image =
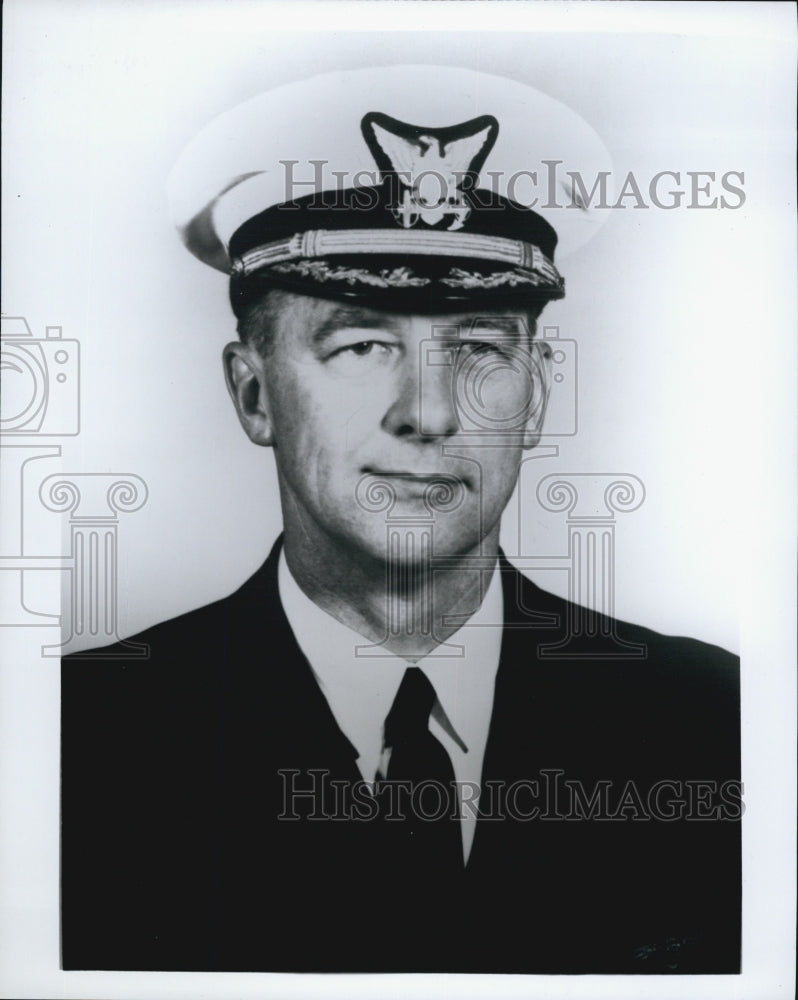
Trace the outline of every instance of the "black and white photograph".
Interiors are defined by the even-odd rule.
[[[787,3],[345,2],[11,0],[3,6],[3,227],[0,592],[0,989],[6,997],[663,997],[781,998],[794,995],[796,755],[796,7]]]

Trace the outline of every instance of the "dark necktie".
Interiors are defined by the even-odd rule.
[[[462,840],[454,773],[450,758],[443,746],[428,730],[429,718],[436,696],[432,684],[420,669],[411,667],[407,669],[384,725],[384,746],[392,748],[385,780],[377,783],[377,791],[383,803],[383,815],[389,809],[387,825],[390,829],[395,864],[414,880],[427,875],[433,878],[450,877],[463,870]],[[386,793],[391,795],[390,802],[385,801]]]

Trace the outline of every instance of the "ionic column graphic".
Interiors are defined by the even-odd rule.
[[[455,477],[442,474],[426,484],[422,494],[423,510],[413,513],[395,511],[398,499],[395,484],[392,480],[373,475],[363,476],[356,489],[356,501],[367,513],[384,515],[386,535],[386,631],[382,642],[403,635],[419,637],[419,647],[425,649],[434,633],[433,594],[434,525],[436,515],[450,513],[462,504],[465,498],[465,486]],[[380,643],[357,646],[357,656],[392,656]],[[432,655],[445,656],[460,655],[460,648],[440,643]]]
[[[566,623],[566,635],[560,642],[541,646],[539,652],[542,657],[645,657],[645,646],[624,642],[617,634],[614,620],[615,592],[615,514],[636,510],[646,497],[643,484],[636,476],[585,473],[563,475],[555,474],[544,477],[538,485],[537,494],[541,506],[552,512],[567,511],[569,576],[569,597],[572,603],[571,620]]]
[[[121,642],[123,649],[120,658],[148,656],[147,645],[120,641],[118,634],[117,602],[118,556],[117,538],[118,514],[139,510],[147,500],[147,486],[140,477],[128,474],[71,474],[50,476],[42,482],[39,498],[48,510],[69,513],[71,534],[70,544],[68,597],[64,611],[66,637],[61,644],[43,648],[44,655],[67,655],[88,639],[94,647]],[[81,651],[80,656],[91,658],[91,651]]]

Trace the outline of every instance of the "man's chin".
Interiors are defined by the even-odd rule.
[[[456,523],[446,524],[446,518],[431,520],[398,517],[379,526],[383,530],[371,531],[354,539],[350,533],[344,544],[353,557],[357,552],[364,561],[382,564],[388,572],[392,566],[406,571],[415,569],[420,570],[438,560],[458,559],[480,550],[480,538],[479,531],[471,531]]]

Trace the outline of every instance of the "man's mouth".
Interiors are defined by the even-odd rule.
[[[460,484],[469,489],[469,481],[466,477],[447,472],[432,473],[428,472],[416,472],[400,469],[380,469],[365,467],[361,470],[364,475],[369,475],[377,479],[383,479],[403,481],[425,485],[436,483],[445,484],[453,486]]]

